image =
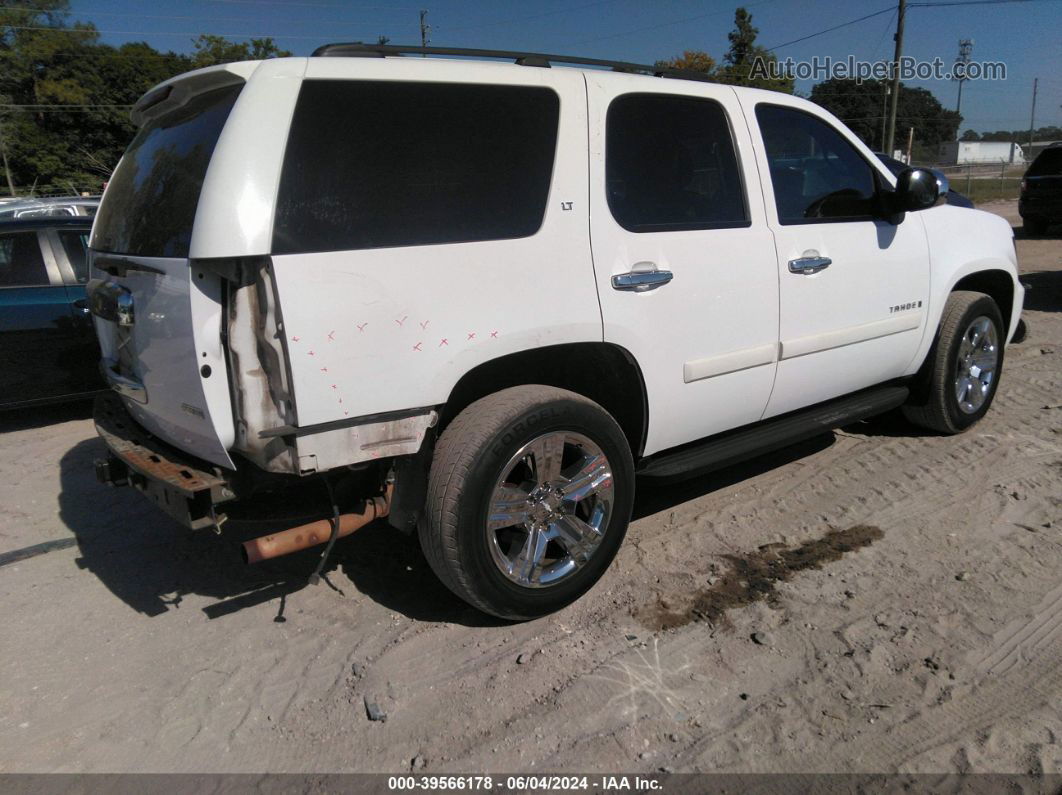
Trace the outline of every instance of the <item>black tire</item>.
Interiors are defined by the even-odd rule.
[[[1037,236],[1045,234],[1048,228],[1048,224],[1046,220],[1033,218],[1023,218],[1023,230],[1026,236]]]
[[[909,421],[921,427],[944,434],[961,433],[979,421],[990,408],[1002,373],[1006,331],[999,308],[993,299],[986,294],[969,291],[956,291],[949,295],[935,339],[922,369],[913,386],[911,399],[903,408],[903,413]],[[963,335],[978,317],[986,317],[993,324],[998,342],[998,357],[993,377],[983,402],[977,410],[969,413],[961,410],[955,388],[955,378]]]
[[[630,521],[635,485],[633,461],[627,440],[615,420],[598,404],[575,393],[538,384],[505,389],[468,405],[446,428],[436,447],[429,477],[426,517],[418,529],[421,546],[433,571],[452,592],[481,611],[504,619],[527,620],[551,613],[578,599],[595,584],[615,557]],[[491,545],[486,528],[488,508],[494,488],[510,460],[528,443],[553,430],[577,433],[594,443],[606,457],[613,476],[612,506],[602,538],[588,560],[569,576],[548,587],[523,587],[505,576],[491,557]]]

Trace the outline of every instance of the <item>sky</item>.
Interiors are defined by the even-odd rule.
[[[189,52],[193,36],[209,32],[235,40],[269,36],[296,55],[308,55],[317,45],[337,41],[373,41],[382,34],[396,44],[420,44],[419,11],[426,8],[431,45],[522,50],[651,63],[689,49],[706,51],[719,62],[728,47],[727,34],[732,28],[736,0],[538,0],[424,0],[423,5],[364,0],[71,0],[72,18],[94,23],[108,44],[143,40],[160,49]],[[948,65],[956,58],[959,39],[973,39],[973,61],[1003,61],[1007,66],[1006,81],[968,81],[963,88],[963,127],[983,131],[1029,127],[1034,77],[1039,77],[1035,126],[1062,125],[1062,0],[1034,0],[988,4],[946,0],[958,4],[907,8],[903,54],[928,61],[939,55]],[[845,3],[812,3],[795,0],[753,0],[745,5],[759,31],[757,42],[797,61],[826,56],[874,61],[892,59],[896,0],[851,0]],[[930,90],[948,108],[955,109],[957,83],[940,80],[907,82]],[[803,41],[788,43],[879,11],[876,16]],[[806,95],[815,81],[798,81],[797,89]]]

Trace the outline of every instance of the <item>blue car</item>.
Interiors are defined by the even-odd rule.
[[[98,370],[99,352],[85,293],[87,270],[85,255],[92,219],[83,217],[45,218],[0,223],[0,410],[91,396],[106,387]]]

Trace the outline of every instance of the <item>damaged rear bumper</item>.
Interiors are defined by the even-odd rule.
[[[116,394],[108,393],[97,396],[94,407],[94,420],[97,432],[108,448],[108,456],[95,462],[97,478],[103,483],[114,486],[131,485],[151,499],[165,512],[191,530],[220,525],[225,516],[217,514],[215,506],[236,498],[235,491],[220,469],[182,453],[154,436],[134,421]]]

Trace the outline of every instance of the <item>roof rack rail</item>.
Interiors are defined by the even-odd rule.
[[[694,71],[617,61],[565,55],[499,50],[442,47],[370,44],[355,42],[327,44],[319,47],[312,53],[312,57],[378,57],[416,55],[456,56],[474,58],[493,58],[513,60],[517,65],[549,68],[553,63],[600,67],[604,67],[616,72],[639,74],[707,82],[712,82],[707,75]]]

